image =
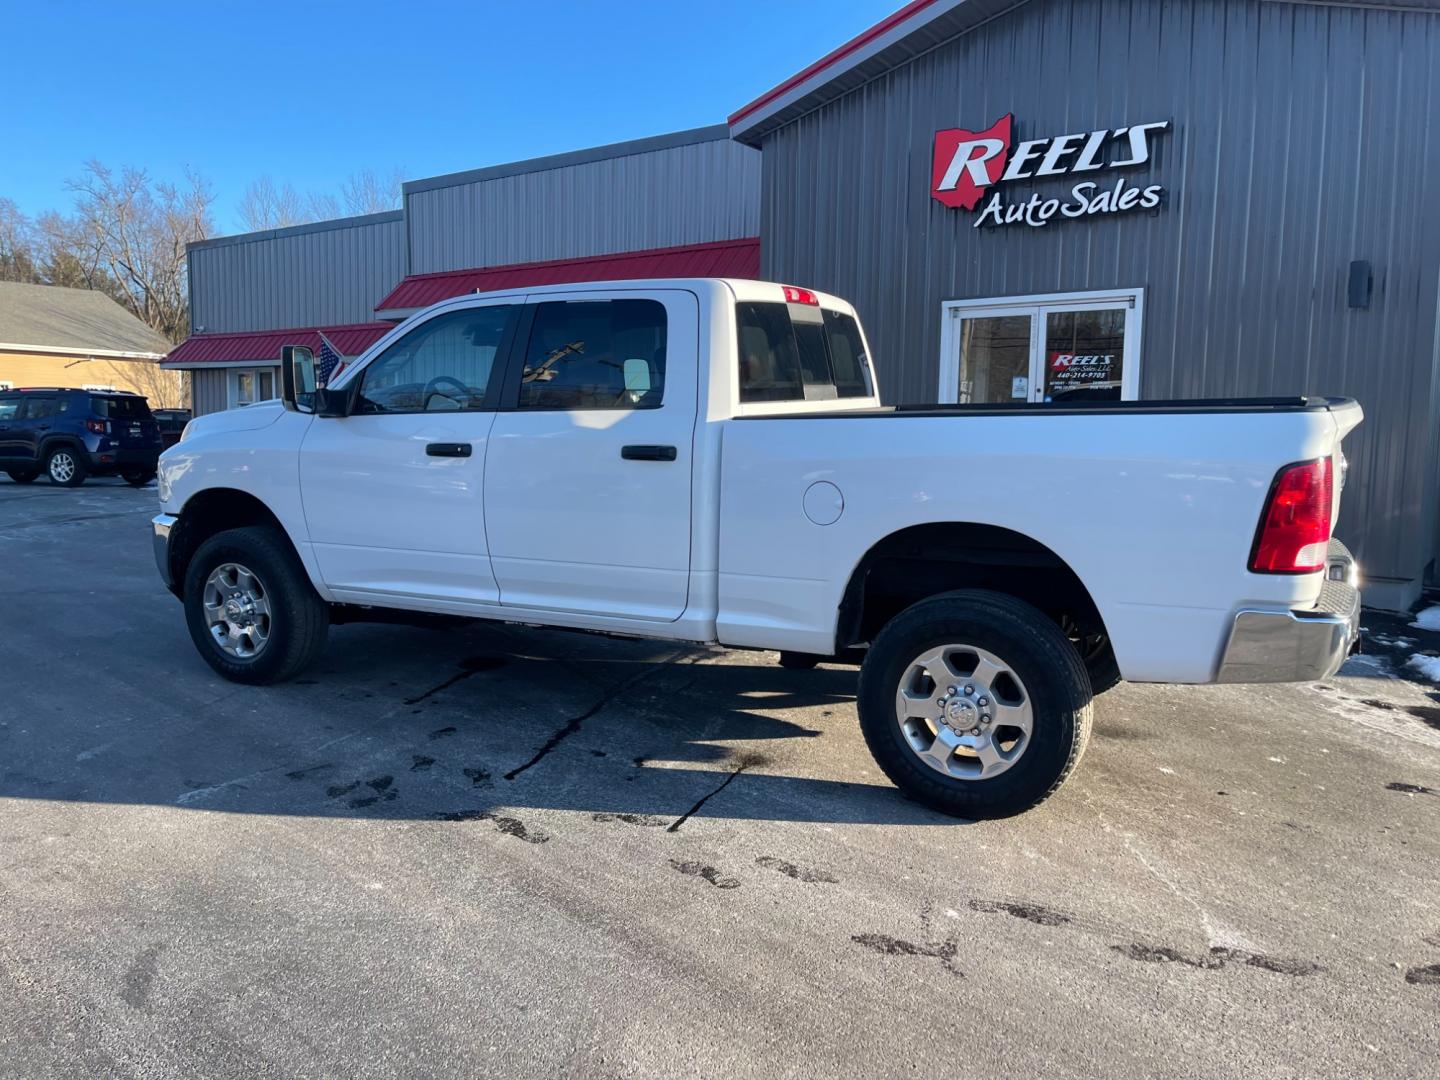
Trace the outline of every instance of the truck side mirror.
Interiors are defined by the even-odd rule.
[[[308,413],[313,413],[316,390],[315,365],[313,352],[309,347],[287,345],[282,348],[281,366],[282,402],[287,410]]]

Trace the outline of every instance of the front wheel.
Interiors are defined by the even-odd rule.
[[[1093,697],[1084,662],[1058,626],[1032,606],[1006,594],[971,590],[939,595],[916,604],[893,619],[875,639],[862,666],[858,702],[862,732],[880,768],[904,793],[942,812],[969,818],[997,818],[1022,813],[1055,793],[1078,764],[1089,737]]]
[[[38,476],[38,472],[26,470],[7,470],[7,474],[14,483],[21,484],[27,484],[33,482]]]
[[[187,568],[183,593],[187,628],[202,657],[221,675],[235,682],[264,685],[290,679],[316,660],[325,647],[329,622],[328,606],[315,591],[301,563],[284,536],[268,526],[232,529],[216,534],[199,547]]]

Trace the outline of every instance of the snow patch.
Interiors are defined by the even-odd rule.
[[[1414,628],[1436,631],[1440,631],[1440,605],[1433,605],[1418,613],[1415,620],[1408,625]]]
[[[1406,667],[1415,670],[1423,677],[1433,682],[1440,683],[1440,656],[1432,656],[1418,653],[1412,655],[1406,663]]]

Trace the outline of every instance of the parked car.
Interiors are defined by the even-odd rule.
[[[190,409],[153,409],[153,414],[158,426],[163,448],[167,449],[179,442],[185,427],[194,416]]]
[[[154,480],[162,441],[145,397],[122,391],[93,391],[70,388],[39,387],[0,391],[0,466],[16,483],[29,483],[44,472],[52,483],[69,487],[80,486],[88,476],[119,475],[135,487]]]
[[[659,280],[555,287],[455,298],[420,312],[383,337],[330,387],[316,391],[309,350],[285,349],[282,401],[200,417],[161,459],[154,547],[162,580],[181,601],[194,645],[217,672],[237,682],[272,683],[298,674],[322,652],[331,618],[383,607],[779,651],[788,667],[859,659],[858,716],[882,770],[911,796],[952,814],[993,817],[1023,811],[1053,793],[1078,764],[1091,727],[1091,697],[1122,679],[1182,683],[1316,680],[1333,674],[1358,636],[1359,597],[1352,559],[1330,534],[1344,474],[1341,440],[1363,417],[1353,400],[1323,399],[881,407],[863,329],[849,303],[809,290],[753,281]]]

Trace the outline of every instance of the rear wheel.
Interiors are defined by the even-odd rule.
[[[63,446],[50,451],[46,459],[46,472],[51,482],[57,485],[67,487],[77,487],[84,483],[88,472],[81,454],[71,447]]]
[[[139,487],[144,486],[156,478],[156,471],[152,469],[148,470],[133,470],[124,472],[121,474],[126,483],[132,486]]]
[[[286,539],[271,528],[258,526],[229,530],[215,535],[200,546],[187,568],[183,596],[188,629],[200,654],[221,676],[240,683],[267,684],[288,680],[315,661],[324,649],[328,632],[328,606],[315,591],[301,563]]]
[[[1092,693],[1083,660],[1058,626],[1032,606],[1005,594],[976,590],[945,594],[917,603],[892,620],[873,641],[860,674],[859,709],[862,730],[874,757],[887,776],[908,795],[940,811],[969,818],[1004,817],[1023,812],[1052,795],[1076,767],[1089,738]]]
[[[20,484],[27,484],[33,482],[38,476],[38,472],[27,470],[7,470],[7,474],[13,482]]]

